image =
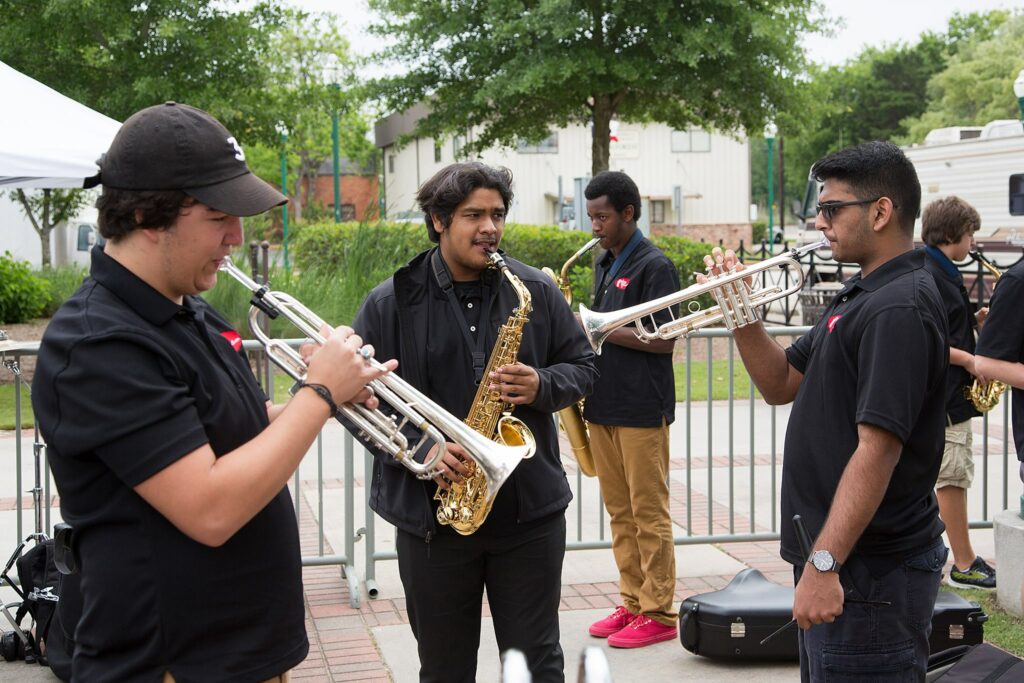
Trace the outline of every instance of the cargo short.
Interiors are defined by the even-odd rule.
[[[972,442],[971,420],[966,421],[946,427],[943,456],[936,484],[937,489],[949,486],[953,486],[965,489],[970,488],[974,477],[974,466]]]

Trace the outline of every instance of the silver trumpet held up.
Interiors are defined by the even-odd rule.
[[[733,269],[721,275],[708,274],[708,282],[695,284],[665,296],[627,308],[603,313],[590,310],[581,304],[579,310],[585,333],[596,353],[600,354],[604,341],[613,330],[634,323],[636,337],[646,343],[657,339],[668,340],[688,336],[700,329],[722,322],[729,331],[759,321],[757,309],[774,301],[788,297],[798,292],[803,287],[804,277],[799,260],[804,254],[828,245],[828,240],[824,237],[818,243],[788,250],[783,254],[748,265],[742,270]],[[790,271],[791,284],[786,288],[776,283],[763,287],[749,285],[745,279],[751,276],[775,270]],[[658,326],[653,320],[648,326],[643,320],[665,309],[672,319]],[[715,299],[717,305],[703,310],[693,299],[708,293]],[[690,300],[688,315],[677,318],[671,312],[671,307]]]
[[[355,425],[366,439],[397,460],[420,479],[430,479],[437,475],[437,465],[446,453],[446,436],[463,447],[473,460],[489,468],[493,462],[518,461],[532,453],[528,446],[510,447],[495,443],[475,432],[460,419],[446,411],[406,381],[391,372],[366,385],[381,401],[389,405],[401,419],[378,410],[371,410],[360,404],[347,403],[340,406],[338,418],[343,417]],[[225,258],[220,269],[248,288],[253,295],[248,320],[252,333],[264,347],[269,358],[288,375],[298,382],[305,381],[308,368],[300,353],[283,341],[269,338],[260,323],[261,314],[274,318],[280,315],[293,324],[303,335],[321,345],[325,341],[319,331],[325,322],[287,293],[271,291],[268,286],[257,283],[234,265],[229,258]],[[434,455],[423,463],[416,462],[414,455],[429,444],[437,446]],[[415,444],[411,445],[403,430],[409,424],[421,434]],[[366,363],[378,369],[384,367],[372,358],[368,346],[362,352]]]

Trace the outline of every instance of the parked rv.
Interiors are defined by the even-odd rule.
[[[981,216],[981,228],[976,234],[976,241],[987,251],[1017,250],[1024,245],[1024,173],[1024,128],[1019,120],[998,120],[981,127],[955,127],[932,130],[927,136],[924,144],[905,147],[904,152],[915,165],[922,188],[922,209],[934,200],[951,195],[959,196],[976,208]],[[794,212],[801,221],[785,234],[787,242],[802,244],[816,241],[821,238],[814,224],[819,187],[810,177],[802,201]],[[920,242],[920,218],[915,225],[915,239]]]

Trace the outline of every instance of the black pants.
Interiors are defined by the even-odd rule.
[[[418,644],[421,683],[473,683],[476,679],[483,592],[485,588],[500,653],[512,648],[524,652],[535,683],[564,682],[564,661],[560,643],[558,615],[562,563],[565,551],[566,529],[564,515],[558,514],[549,522],[525,532],[494,538],[440,534],[427,544],[424,539],[398,529],[396,541],[398,560],[410,624]]]

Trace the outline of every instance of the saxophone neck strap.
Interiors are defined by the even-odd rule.
[[[471,333],[460,303],[455,293],[452,279],[438,247],[431,256],[431,263],[433,274],[438,285],[445,295],[447,302],[457,321],[467,349],[471,355],[473,371],[476,385],[481,382],[487,359],[486,342],[491,306],[494,298],[491,294],[491,288],[486,282],[486,278],[481,278],[481,307],[478,328],[475,338]]]

